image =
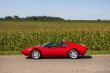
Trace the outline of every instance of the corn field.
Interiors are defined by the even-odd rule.
[[[60,41],[65,40],[74,42],[87,45],[87,49],[90,51],[103,51],[101,50],[108,51],[106,50],[110,51],[110,23],[83,23],[65,22],[0,22],[0,51],[19,51],[24,48],[35,45],[39,45],[50,41]]]

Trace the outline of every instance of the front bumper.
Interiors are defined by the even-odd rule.
[[[27,49],[23,49],[22,51],[21,49],[21,53],[25,55],[26,56],[30,56],[30,53],[31,51]]]

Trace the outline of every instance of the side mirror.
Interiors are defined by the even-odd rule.
[[[48,46],[48,48],[51,48],[51,46]]]
[[[51,48],[51,46],[46,46],[47,48]]]

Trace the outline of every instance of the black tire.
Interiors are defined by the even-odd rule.
[[[73,49],[71,49],[68,54],[68,56],[72,59],[77,59],[79,56],[79,54],[77,50]]]
[[[31,56],[33,59],[37,59],[41,58],[41,52],[39,50],[35,49],[31,52]]]

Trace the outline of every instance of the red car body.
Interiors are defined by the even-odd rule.
[[[41,45],[29,47],[25,49],[21,50],[21,53],[25,55],[26,56],[31,56],[31,52],[35,49],[39,50],[41,53],[42,57],[47,57],[52,56],[50,57],[55,56],[61,56],[65,57],[68,56],[68,52],[72,49],[74,49],[78,51],[79,55],[84,55],[86,51],[86,45],[84,45],[72,42],[67,41],[63,41],[62,44],[64,45],[56,46],[51,46],[51,47],[39,46]]]

